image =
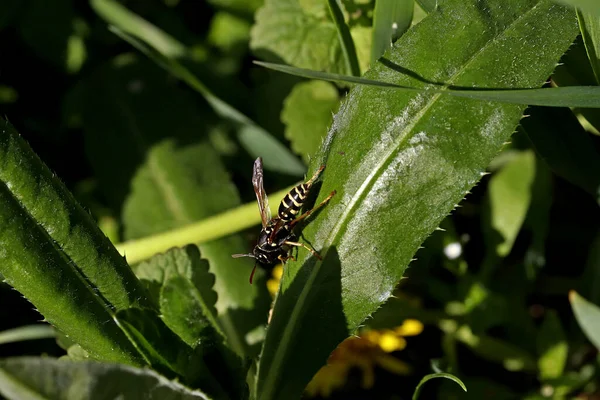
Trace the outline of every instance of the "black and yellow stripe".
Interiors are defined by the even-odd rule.
[[[292,221],[301,209],[307,196],[310,186],[309,184],[303,183],[298,185],[288,192],[280,204],[278,211],[279,218],[284,221]]]

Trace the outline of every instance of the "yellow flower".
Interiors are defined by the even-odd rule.
[[[283,264],[277,264],[273,269],[271,274],[272,278],[267,281],[267,288],[269,292],[270,292],[272,296],[275,296],[278,290],[281,280],[281,278],[283,274]]]
[[[401,325],[393,329],[375,330],[363,330],[358,337],[351,337],[342,342],[331,354],[326,365],[319,370],[308,385],[306,389],[307,394],[312,397],[319,395],[326,398],[336,389],[344,385],[348,371],[353,367],[361,370],[362,376],[361,386],[366,389],[371,388],[375,381],[374,367],[378,366],[396,374],[403,375],[410,373],[410,366],[388,353],[401,350],[407,346],[404,336],[412,336],[420,334],[423,329],[423,324],[419,321],[412,319],[407,319]]]

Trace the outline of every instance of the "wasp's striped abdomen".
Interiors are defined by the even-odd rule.
[[[281,202],[278,211],[278,215],[281,220],[286,221],[290,221],[294,219],[299,212],[308,194],[311,184],[303,183],[298,185],[288,192],[284,198]]]

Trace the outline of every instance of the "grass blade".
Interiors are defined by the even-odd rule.
[[[254,61],[255,64],[278,71],[307,78],[336,82],[343,82],[408,92],[421,93],[441,94],[484,101],[492,101],[510,104],[533,105],[556,107],[600,108],[600,87],[590,86],[561,87],[537,89],[484,89],[464,90],[448,87],[448,89],[422,88],[407,86],[379,80],[328,73],[299,68],[278,64]]]
[[[54,328],[48,325],[31,325],[5,330],[0,333],[0,344],[12,343],[21,341],[52,338],[56,337],[56,332]]]
[[[353,39],[347,26],[344,19],[344,15],[339,0],[327,0],[330,13],[335,24],[343,55],[345,60],[348,73],[354,76],[360,76],[361,74]]]
[[[600,14],[595,14],[584,12],[578,9],[577,11],[577,15],[582,36],[586,51],[596,79],[596,83],[600,83]]]
[[[380,58],[391,45],[396,40],[410,27],[413,18],[414,4],[414,0],[376,0],[373,21],[373,28],[371,54],[371,64],[374,65],[376,61]]]

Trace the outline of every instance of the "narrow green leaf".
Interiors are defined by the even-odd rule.
[[[254,226],[260,226],[260,215],[257,211],[256,200],[248,203],[187,225],[164,232],[116,244],[116,247],[123,256],[127,256],[129,262],[134,264],[149,258],[155,254],[164,252],[173,247],[182,247],[189,243],[199,244],[218,239]],[[275,215],[280,202],[293,186],[269,195],[272,214]]]
[[[560,378],[563,374],[567,363],[568,351],[568,346],[567,339],[559,318],[556,312],[552,310],[547,310],[543,323],[539,328],[537,344],[539,357],[538,361],[539,375],[539,379],[543,381]]]
[[[488,246],[493,247],[498,256],[503,257],[507,256],[511,250],[524,221],[531,202],[533,181],[535,177],[535,167],[536,161],[534,151],[523,151],[516,155],[499,171],[494,174],[490,180],[487,194],[488,198],[490,211],[486,239]]]
[[[72,196],[18,135],[8,122],[2,122],[3,126],[0,136],[0,240],[0,271],[7,282],[26,297],[49,322],[87,350],[97,359],[140,365],[145,364],[140,356],[113,320],[114,307],[120,308],[129,304],[141,303],[148,304],[145,292],[127,265],[108,241],[100,232],[89,215],[76,203]]]
[[[365,319],[390,297],[404,270],[422,243],[480,178],[483,171],[512,133],[521,118],[524,107],[463,99],[434,92],[384,91],[363,85],[352,89],[336,116],[320,154],[313,159],[309,173],[326,164],[316,204],[334,190],[338,193],[304,227],[302,235],[322,256],[320,261],[307,251],[298,250],[298,261],[289,262],[284,273],[260,359],[256,396],[260,400],[297,397],[338,343],[355,332]],[[545,1],[515,0],[508,3],[503,0],[476,1],[449,0],[398,40],[390,53],[390,63],[399,64],[426,79],[443,81],[456,86],[532,87],[542,85],[577,35],[577,25],[573,12]],[[365,74],[372,80],[390,79],[394,85],[424,87],[423,83],[409,75],[391,74],[389,68],[379,63]]]
[[[328,73],[257,61],[253,61],[257,64],[278,71],[311,79],[318,79],[327,81],[351,83],[408,92],[436,94],[441,94],[484,101],[491,101],[510,104],[533,105],[556,107],[600,108],[600,86],[577,86],[536,89],[515,89],[486,87],[486,90],[463,90],[458,86],[449,85],[447,90],[437,89],[432,87],[424,88],[396,84],[386,81]],[[384,74],[385,79],[391,79],[392,75]]]
[[[67,361],[50,358],[20,357],[0,360],[0,394],[11,400],[39,400],[56,399],[73,400],[88,399],[93,400],[122,398],[127,399],[143,399],[154,398],[178,400],[211,400],[208,396],[198,390],[192,390],[175,381],[170,381],[150,369],[140,369],[117,364],[110,364],[80,361],[76,362]]]
[[[578,323],[588,339],[597,349],[600,349],[600,308],[582,297],[576,291],[571,291],[569,294],[569,299]]]
[[[565,109],[547,109],[539,107],[531,107],[528,112],[531,116],[522,120],[522,125],[537,152],[540,156],[556,174],[578,186],[592,195],[600,203],[600,154],[596,150],[589,133],[584,130],[570,111]]]
[[[30,325],[6,330],[0,332],[0,344],[12,343],[29,340],[53,338],[56,336],[56,332],[54,328],[48,325]]]
[[[327,14],[326,2],[304,2],[297,0],[265,0],[264,4],[255,15],[255,24],[252,28],[250,46],[254,53],[261,58],[273,60],[274,56],[288,64],[303,68],[332,72],[347,73],[346,64],[335,24],[326,18]]]
[[[73,196],[62,183],[42,162],[32,151],[25,141],[21,139],[10,123],[0,119],[0,180],[11,193],[10,194],[22,209],[21,213],[36,221],[45,236],[51,239],[64,255],[75,265],[78,272],[116,309],[120,309],[135,305],[148,306],[146,294],[128,265],[104,234],[100,231],[91,215],[77,203]]]
[[[336,27],[341,50],[346,64],[346,73],[347,73],[353,76],[360,76],[361,73],[354,42],[349,29],[345,21],[340,0],[327,0],[327,2],[332,19]]]
[[[582,10],[597,16],[600,16],[600,4],[595,0],[553,0],[554,2],[563,4],[568,5],[572,7],[576,7]]]
[[[217,114],[223,118],[230,121],[240,129],[240,141],[253,157],[263,156],[265,168],[297,176],[301,176],[306,169],[299,160],[283,145],[239,111],[219,98],[178,60],[190,51],[172,37],[129,10],[114,0],[92,0],[91,5],[97,13],[109,23],[117,27],[113,31],[146,55],[167,71],[183,81],[203,96]],[[266,150],[264,154],[258,153],[256,148],[247,146],[251,143],[260,143]]]
[[[332,117],[339,104],[339,96],[336,87],[326,82],[320,81],[308,81],[296,85],[285,101],[280,120],[286,125],[285,136],[291,142],[291,146],[295,153],[300,154],[306,163],[314,155],[321,144],[332,121]]]
[[[597,83],[600,84],[600,12],[594,14],[583,12],[578,9],[577,11],[577,15],[582,36],[589,60],[593,70]]]
[[[438,372],[438,373],[426,375],[421,380],[417,386],[413,395],[412,400],[418,400],[421,389],[426,382],[436,378],[445,378],[455,382],[466,392],[467,388],[463,382],[458,378],[454,375],[443,372]]]
[[[436,9],[438,4],[438,0],[416,0],[419,5],[425,12],[430,13]]]
[[[413,18],[414,4],[414,0],[376,0],[373,19],[373,36],[371,52],[371,64],[374,65],[390,46],[395,41],[410,27]]]

